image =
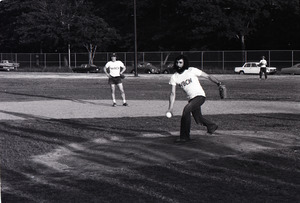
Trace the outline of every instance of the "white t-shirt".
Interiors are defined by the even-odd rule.
[[[265,68],[266,68],[267,62],[265,59],[261,59],[263,60],[260,60],[259,65],[260,63],[260,67]]]
[[[169,82],[170,85],[177,85],[177,84],[186,92],[188,99],[192,99],[197,96],[202,96],[206,97],[206,95],[199,81],[198,77],[201,76],[202,72],[202,71],[197,68],[191,67],[180,74],[178,73],[174,73],[171,77],[170,81]]]
[[[120,74],[121,68],[125,68],[124,63],[118,60],[114,62],[112,61],[107,62],[105,66],[106,70],[108,67],[110,72],[109,73],[112,77],[116,77],[120,76]]]

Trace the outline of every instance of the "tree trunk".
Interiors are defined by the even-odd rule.
[[[93,65],[93,62],[95,55],[97,47],[97,45],[94,46],[93,44],[88,44],[90,45],[84,45],[87,50],[89,54],[89,65]]]
[[[240,38],[241,40],[241,49],[244,50],[245,50],[245,36],[243,35],[242,34]]]

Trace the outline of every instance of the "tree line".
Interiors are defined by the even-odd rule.
[[[300,0],[174,0],[136,0],[137,35],[138,51],[222,50],[265,49],[300,49]],[[0,52],[67,52],[68,45],[73,52],[79,52],[88,51],[91,55],[97,51],[134,51],[134,37],[133,0],[122,0],[116,1],[104,0],[3,0],[0,3]]]

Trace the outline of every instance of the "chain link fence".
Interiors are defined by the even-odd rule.
[[[150,63],[161,70],[171,64],[172,64],[176,56],[183,54],[187,56],[190,62],[190,66],[196,67],[208,72],[221,73],[233,73],[234,67],[241,66],[246,62],[258,62],[262,56],[265,56],[268,62],[268,66],[276,67],[279,71],[285,67],[289,67],[297,63],[300,63],[300,50],[248,50],[246,51],[184,51],[172,52],[174,51],[166,52],[138,52],[138,63]],[[70,53],[70,64],[69,61],[69,57],[68,53],[0,53],[0,60],[11,60],[20,63],[19,71],[36,71],[47,72],[51,71],[58,72],[72,72],[71,68],[81,66],[79,65],[88,63],[89,59],[88,53]],[[123,61],[127,68],[128,73],[134,68],[134,52],[117,52],[118,58],[119,60]],[[94,64],[100,67],[104,66],[106,62],[110,60],[109,53],[103,52],[95,53]]]

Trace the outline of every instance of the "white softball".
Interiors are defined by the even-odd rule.
[[[167,112],[166,115],[167,118],[171,118],[172,117],[172,113],[171,112]]]

